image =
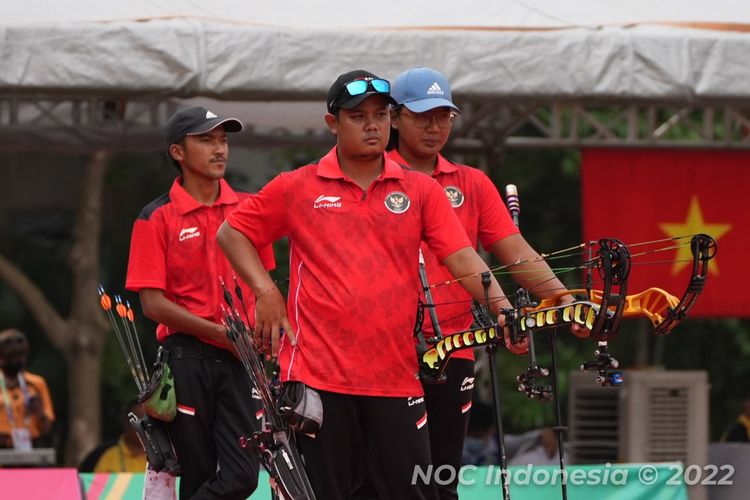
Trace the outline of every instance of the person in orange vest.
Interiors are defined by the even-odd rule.
[[[46,381],[42,376],[31,373],[25,370],[29,346],[26,334],[16,329],[8,329],[0,332],[0,448],[11,448],[23,451],[47,444],[55,417],[51,399]]]

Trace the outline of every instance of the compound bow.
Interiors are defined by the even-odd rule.
[[[265,368],[252,340],[249,318],[245,309],[241,290],[235,278],[235,293],[242,307],[247,323],[243,321],[235,307],[231,294],[222,279],[221,284],[227,308],[222,307],[224,314],[224,322],[228,337],[235,347],[242,363],[253,385],[253,391],[258,391],[263,409],[264,423],[261,430],[254,432],[249,436],[239,438],[240,448],[247,448],[256,453],[261,463],[273,480],[274,498],[281,500],[315,500],[315,496],[304,468],[303,462],[296,445],[292,431],[296,430],[283,419],[277,406],[278,396],[276,388],[270,383],[266,375]]]
[[[460,350],[499,343],[520,356],[530,351],[529,333],[568,324],[577,324],[585,327],[585,336],[593,337],[599,344],[594,361],[584,362],[582,369],[599,371],[599,383],[606,385],[620,385],[619,375],[609,371],[618,367],[618,362],[607,353],[608,338],[617,333],[622,317],[642,316],[650,320],[657,335],[668,334],[686,316],[705,286],[708,274],[708,263],[716,255],[717,245],[713,238],[705,234],[691,235],[692,271],[687,288],[680,299],[660,288],[650,288],[637,294],[627,295],[627,279],[631,269],[631,257],[628,246],[615,239],[603,239],[596,243],[597,256],[585,262],[583,266],[595,266],[602,281],[602,290],[580,289],[566,290],[533,304],[528,298],[528,293],[522,289],[516,294],[515,307],[501,312],[505,317],[507,334],[485,314],[475,314],[479,327],[425,339],[421,326],[425,307],[435,308],[438,304],[419,303],[415,333],[422,336],[422,346],[418,351],[420,373],[427,382],[440,380],[451,354]],[[585,294],[587,298],[560,306],[560,300],[563,296]]]

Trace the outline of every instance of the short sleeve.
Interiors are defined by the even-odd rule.
[[[262,248],[269,245],[287,234],[287,214],[285,180],[285,174],[281,173],[256,194],[245,199],[239,205],[228,217],[227,221],[230,226],[243,234],[258,249],[263,249],[259,253],[265,266],[269,262],[263,257],[267,250]],[[272,257],[272,248],[269,253]]]
[[[267,245],[258,251],[259,256],[263,265],[266,270],[272,270],[276,267],[276,263],[275,259],[274,250],[272,245]]]
[[[424,202],[422,206],[422,214],[424,225],[422,238],[440,262],[453,253],[465,247],[472,246],[460,221],[438,182],[431,178],[425,176],[423,181],[424,189]]]
[[[476,170],[478,188],[478,192],[480,196],[478,227],[478,238],[481,243],[483,248],[487,249],[492,244],[506,237],[519,232],[512,219],[496,188],[490,179],[482,171]]]
[[[165,233],[158,214],[154,214],[148,219],[140,218],[135,222],[132,233],[126,283],[126,289],[137,292],[144,288],[166,289],[166,248]]]
[[[47,419],[51,421],[55,421],[55,415],[53,406],[49,390],[46,381],[41,376],[38,385],[37,390],[40,396],[42,403],[43,411]]]

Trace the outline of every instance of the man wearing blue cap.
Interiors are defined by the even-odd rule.
[[[414,68],[399,75],[394,82],[392,94],[397,103],[392,112],[392,131],[389,158],[430,176],[439,182],[461,222],[474,249],[481,240],[482,247],[495,255],[501,264],[512,266],[515,262],[526,261],[521,265],[511,267],[518,282],[543,298],[565,289],[547,265],[523,238],[514,224],[493,183],[481,170],[449,161],[440,152],[448,140],[453,122],[460,110],[453,102],[450,84],[443,74],[431,68]],[[432,462],[435,467],[446,465],[459,468],[472,400],[474,381],[474,356],[472,350],[468,349],[453,353],[446,369],[448,379],[445,384],[424,384],[427,411],[430,416],[429,428]],[[472,298],[458,285],[433,288],[433,298],[442,331],[448,333],[469,329],[473,320],[469,307]],[[432,283],[448,281],[452,276],[426,247],[422,245],[428,279]],[[439,485],[441,499],[456,499],[457,475],[452,483]],[[524,345],[508,348],[519,353],[527,350]],[[425,317],[425,329],[432,330],[430,318]],[[573,301],[569,296],[564,302]]]

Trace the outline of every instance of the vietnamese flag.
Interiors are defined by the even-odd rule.
[[[750,151],[585,149],[582,154],[582,196],[583,234],[586,241],[607,237],[616,238],[627,244],[699,233],[709,234],[717,241],[718,253],[710,262],[706,286],[687,316],[750,316],[750,305],[745,295],[750,279],[749,253],[750,249]],[[686,245],[680,248],[633,258],[628,287],[628,294],[637,293],[651,287],[661,288],[680,298],[686,289],[692,268],[690,248]],[[689,241],[685,240],[632,248],[632,254]]]

